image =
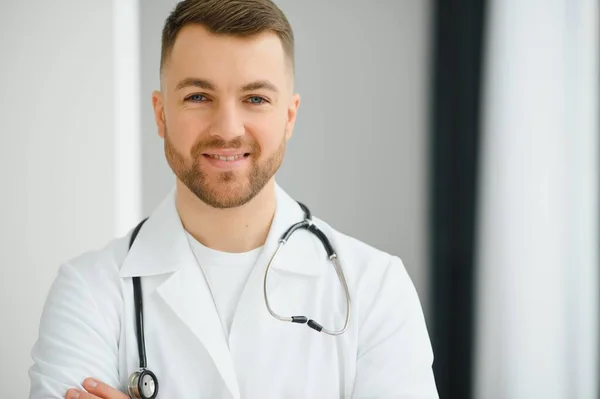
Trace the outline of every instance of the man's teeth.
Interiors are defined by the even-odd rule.
[[[232,156],[222,156],[214,154],[210,154],[209,156],[213,158],[218,159],[224,161],[233,161],[241,158],[245,155],[241,154],[240,154]]]

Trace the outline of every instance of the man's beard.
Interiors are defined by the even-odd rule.
[[[282,141],[276,151],[269,158],[260,161],[261,150],[255,141],[243,141],[241,137],[237,137],[233,140],[228,142],[217,137],[213,137],[207,140],[199,141],[192,147],[190,157],[186,158],[175,148],[170,140],[168,132],[165,127],[164,145],[166,158],[171,168],[180,181],[203,202],[212,207],[221,209],[238,207],[244,205],[256,196],[276,173],[282,163],[286,146],[285,137],[282,133]],[[201,165],[203,154],[209,151],[224,148],[243,148],[250,152],[249,158],[250,166],[249,173],[243,173],[236,170],[232,171],[214,172],[209,175],[202,170]]]

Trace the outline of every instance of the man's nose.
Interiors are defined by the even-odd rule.
[[[210,131],[212,136],[218,136],[225,140],[230,140],[236,137],[243,135],[245,131],[243,122],[241,112],[235,104],[228,103],[226,104],[221,104],[215,111],[213,122]]]

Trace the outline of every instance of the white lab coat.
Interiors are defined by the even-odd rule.
[[[318,218],[313,218],[337,251],[351,294],[351,317],[347,332],[337,337],[318,333],[304,325],[278,321],[268,313],[263,300],[263,270],[281,235],[290,225],[303,219],[302,209],[280,187],[276,185],[276,213],[263,251],[250,275],[237,306],[229,338],[225,335],[207,285],[190,249],[176,209],[174,190],[152,214],[139,233],[132,249],[128,252],[129,235],[112,241],[104,249],[84,254],[62,265],[47,298],[40,325],[39,338],[32,351],[34,363],[29,372],[32,399],[62,398],[70,387],[80,387],[86,377],[93,376],[125,392],[129,374],[138,369],[139,362],[135,329],[132,276],[142,276],[145,335],[148,366],[159,379],[159,398],[438,398],[432,371],[432,350],[417,293],[400,259],[373,248],[335,230]],[[283,249],[269,274],[269,300],[274,310],[282,315],[304,315],[331,329],[339,329],[343,324],[346,303],[341,285],[317,238],[303,230],[295,233]]]

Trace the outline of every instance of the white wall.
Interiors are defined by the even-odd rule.
[[[297,54],[296,87],[302,98],[294,135],[287,149],[286,158],[277,180],[291,195],[307,204],[315,214],[325,219],[338,229],[377,247],[402,257],[426,306],[427,302],[427,100],[430,1],[420,0],[373,0],[368,2],[352,0],[276,0],[291,22],[296,38]],[[162,144],[157,135],[150,104],[151,91],[159,87],[160,35],[164,21],[176,1],[170,0],[145,0],[141,5],[142,124],[143,138],[143,211],[147,214],[157,205],[172,185],[172,175],[164,159]]]
[[[27,371],[31,364],[30,351],[36,339],[41,311],[47,292],[61,262],[85,250],[102,246],[113,235],[113,190],[112,145],[113,110],[112,5],[109,1],[36,0],[26,2],[0,1],[0,138],[0,179],[4,187],[0,201],[0,358],[0,398],[27,398],[29,390]]]

